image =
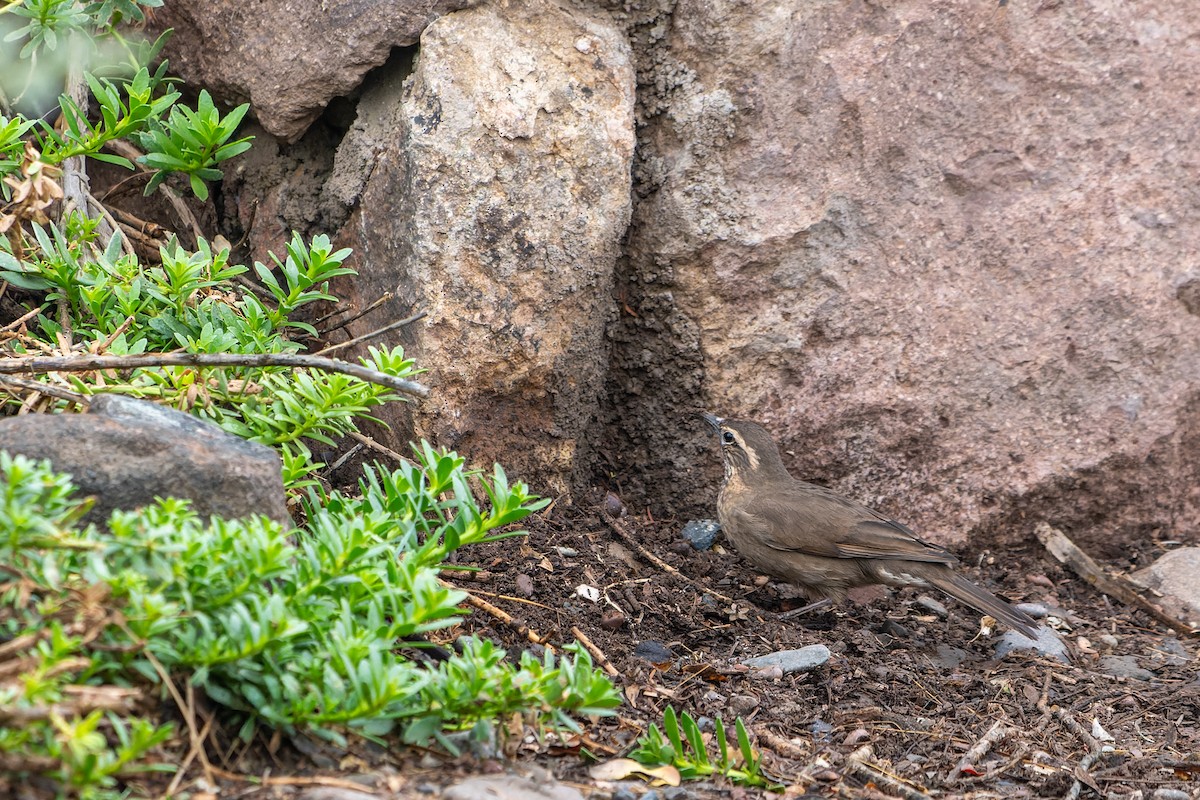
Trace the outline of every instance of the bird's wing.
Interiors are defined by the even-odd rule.
[[[804,501],[800,504],[787,498],[796,496],[791,493],[763,493],[753,505],[754,523],[749,526],[759,533],[764,544],[778,550],[835,558],[882,558],[948,564],[957,563],[956,557],[945,549],[919,539],[908,527],[873,510],[822,487],[806,484]]]

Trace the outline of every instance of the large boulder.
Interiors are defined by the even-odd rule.
[[[417,434],[458,449],[478,464],[501,461],[512,473],[537,484],[540,491],[564,492],[580,482],[595,459],[586,436],[594,434],[608,360],[605,329],[613,314],[613,274],[631,209],[630,169],[635,141],[633,127],[634,77],[627,40],[605,19],[538,2],[473,8],[444,16],[426,29],[410,76],[402,63],[381,71],[363,91],[356,122],[339,147],[333,172],[323,191],[324,202],[353,209],[338,241],[353,247],[359,276],[335,289],[359,309],[392,292],[392,298],[347,329],[357,335],[422,308],[428,319],[383,341],[403,341],[427,373],[433,397],[410,408]],[[409,420],[386,408],[400,439],[408,440]]]
[[[685,412],[699,408],[761,420],[777,436],[790,467],[899,516],[933,540],[953,542],[972,532],[1027,533],[1038,516],[1070,528],[1083,543],[1114,543],[1113,532],[1194,531],[1200,518],[1200,318],[1200,160],[1190,157],[1196,138],[1194,74],[1200,69],[1200,15],[1184,0],[1098,6],[1058,3],[899,2],[884,4],[680,0],[669,22],[638,28],[646,72],[639,101],[646,114],[636,173],[646,196],[636,207],[628,244],[627,311],[614,330],[609,435],[628,475],[626,489],[667,507],[710,504],[718,474],[714,444]]]
[[[284,139],[296,140],[333,98],[350,94],[369,70],[386,62],[393,48],[414,45],[423,29],[440,15],[466,6],[475,0],[320,0],[253,0],[170,0],[150,16],[153,34],[169,28],[175,30],[164,51],[173,72],[195,87],[206,88],[227,104],[249,101],[265,129]]]

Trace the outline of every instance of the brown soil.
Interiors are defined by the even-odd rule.
[[[1195,640],[1179,641],[1138,612],[1116,607],[1038,549],[1005,553],[1005,569],[984,555],[967,574],[1010,599],[1043,603],[1061,613],[1074,662],[1069,665],[1023,652],[994,660],[991,639],[979,635],[979,615],[941,596],[950,616],[941,619],[916,603],[917,592],[875,593],[832,610],[781,622],[777,613],[804,604],[785,586],[765,580],[724,549],[699,553],[680,539],[681,523],[623,517],[624,531],[679,574],[648,561],[614,532],[598,510],[559,509],[532,520],[528,540],[513,539],[465,551],[461,562],[484,570],[474,580],[464,577],[455,582],[516,619],[511,623],[490,612],[475,609],[465,628],[503,643],[512,654],[530,647],[529,633],[557,644],[571,642],[575,626],[609,659],[627,699],[617,717],[586,724],[584,737],[537,739],[517,725],[506,749],[512,757],[450,759],[430,751],[398,748],[390,753],[359,744],[347,752],[309,744],[303,757],[286,744],[270,757],[252,754],[238,769],[260,763],[278,775],[321,775],[343,786],[360,784],[375,797],[427,797],[463,775],[489,771],[550,772],[587,795],[605,799],[622,787],[638,795],[650,788],[636,779],[604,786],[589,778],[585,749],[602,757],[624,753],[649,722],[660,721],[668,703],[695,716],[743,718],[764,754],[768,773],[794,797],[1067,797],[1079,779],[1078,797],[1152,797],[1155,790],[1176,789],[1200,798],[1200,687]],[[744,658],[821,642],[834,653],[828,664],[812,673],[778,676],[738,667]],[[659,799],[761,796],[719,780],[685,784],[686,793],[657,788]],[[221,797],[290,796],[311,779],[284,778],[268,789],[228,783]],[[1099,670],[1104,655],[1130,655],[1154,677],[1145,680],[1112,676]],[[966,753],[999,721],[1008,733],[967,762],[966,773],[950,777]],[[672,655],[653,664],[636,653],[647,642],[667,647]],[[576,593],[581,584],[600,590],[598,603]],[[731,598],[733,603],[707,594],[700,585]],[[1114,741],[1094,741],[1106,731]]]

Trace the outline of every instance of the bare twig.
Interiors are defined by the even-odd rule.
[[[343,342],[328,346],[316,353],[316,355],[325,355],[351,346],[377,337],[392,330],[400,328],[422,319],[428,315],[425,311],[420,311],[400,320],[391,323],[375,330]]]
[[[1087,582],[1100,591],[1123,603],[1139,608],[1180,634],[1190,636],[1200,635],[1200,631],[1188,624],[1175,618],[1143,596],[1141,592],[1123,577],[1108,574],[1089,556],[1060,531],[1043,522],[1036,527],[1035,534],[1053,556],[1076,572]]]
[[[576,626],[571,626],[570,631],[580,643],[593,657],[598,665],[611,677],[616,677],[621,674],[611,663],[602,650],[596,645]]]
[[[957,764],[949,774],[948,780],[952,781],[960,777],[966,769],[975,767],[979,760],[987,754],[993,746],[1010,734],[1010,730],[1002,721],[997,720],[979,740],[967,750]]]
[[[625,544],[635,550],[644,558],[659,568],[691,585],[702,593],[706,593],[732,604],[738,601],[703,585],[680,572],[675,568],[655,555],[637,541],[624,527],[619,520],[602,512],[602,517],[612,530],[622,539]]]
[[[158,186],[158,191],[166,198],[185,225],[189,227],[194,239],[193,244],[203,237],[203,232],[195,216],[179,194],[165,184]],[[135,167],[144,172],[150,172],[154,171],[137,161],[144,154],[129,142],[122,140],[112,140],[105,143],[105,147],[134,163]]]
[[[89,355],[85,356],[0,358],[0,374],[59,372],[79,372],[110,369],[125,370],[150,367],[171,366],[210,367],[262,367],[275,366],[316,369],[341,373],[421,398],[427,397],[431,391],[421,383],[394,377],[362,365],[311,355],[271,353],[249,354],[211,354],[174,353],[170,354],[112,355]]]
[[[0,332],[5,332],[19,328],[22,324],[46,309],[46,304],[33,309],[12,322],[0,328]]]
[[[40,394],[75,403],[85,407],[90,406],[90,400],[85,396],[51,384],[40,383],[9,375],[0,375],[0,383],[30,392],[35,392]]]
[[[347,325],[348,324],[364,316],[381,305],[394,297],[394,293],[389,291],[366,306],[366,307],[334,325],[321,331],[321,335],[324,336]],[[338,309],[331,312],[327,315],[317,320],[317,325],[342,312],[345,309]]]
[[[519,634],[524,636],[531,642],[542,646],[554,653],[555,649],[545,637],[541,636],[524,624],[501,609],[467,592],[465,602],[473,607],[490,615],[504,624],[512,628]],[[466,591],[444,580],[441,583],[446,587],[460,591]]]
[[[847,757],[846,766],[849,771],[868,781],[891,790],[907,800],[929,800],[931,795],[902,778],[887,772],[880,767],[872,763],[874,755],[870,746],[866,745],[853,752]]]
[[[410,463],[414,463],[412,460],[378,442],[371,437],[356,431],[353,431],[348,434],[353,439],[369,448],[400,462]]]

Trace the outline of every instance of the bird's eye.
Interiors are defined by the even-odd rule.
[[[734,434],[730,431],[724,431],[722,437],[723,443],[727,445],[731,445],[735,443],[735,438]]]

